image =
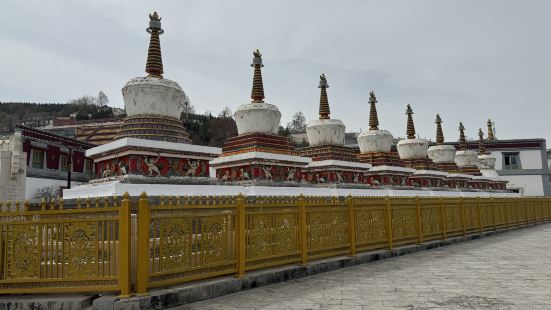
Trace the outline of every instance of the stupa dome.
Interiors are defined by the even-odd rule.
[[[168,79],[149,76],[145,77],[137,77],[132,79],[126,83],[122,90],[126,112],[128,116],[144,114],[153,115],[160,115],[179,118],[185,105],[189,100],[182,88],[175,82]]]
[[[253,63],[250,65],[254,68],[253,85],[251,97],[252,102],[247,104],[241,105],[234,114],[239,136],[240,135],[251,133],[257,133],[278,134],[281,113],[275,105],[264,102],[264,92],[261,71],[262,65],[262,55],[258,49],[253,52]]]

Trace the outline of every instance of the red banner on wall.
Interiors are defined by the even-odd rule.
[[[48,169],[52,169],[56,170],[59,169],[60,148],[56,146],[54,146],[48,145],[47,150],[47,156],[46,165]]]
[[[85,157],[84,153],[79,151],[72,151],[72,157],[73,171],[76,172],[81,173],[84,171],[84,167]]]

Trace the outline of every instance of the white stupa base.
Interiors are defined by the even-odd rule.
[[[63,199],[90,198],[109,196],[121,196],[128,192],[131,197],[138,197],[142,192],[146,192],[148,196],[168,196],[172,195],[189,196],[195,195],[204,196],[234,195],[243,194],[247,196],[294,196],[302,194],[313,196],[392,196],[424,196],[469,197],[519,197],[518,193],[492,192],[469,192],[438,190],[427,190],[419,189],[415,190],[401,189],[378,189],[338,188],[336,184],[332,186],[328,184],[323,187],[311,187],[263,186],[215,185],[182,185],[160,184],[136,184],[122,183],[119,181],[114,181],[98,184],[89,184],[77,186],[63,191]]]
[[[476,167],[478,166],[478,162],[477,158],[478,156],[478,152],[474,150],[460,150],[455,153],[455,158],[454,160],[458,167],[462,168],[467,167]]]
[[[235,120],[239,135],[250,133],[259,133],[278,134],[280,118],[281,118],[281,113],[275,105],[263,102],[257,103],[249,103],[240,106],[234,114]]]

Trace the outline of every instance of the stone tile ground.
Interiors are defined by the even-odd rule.
[[[330,272],[309,277],[238,293],[179,307],[177,309],[376,309],[407,309],[411,310],[442,309],[551,309],[551,224],[526,228],[463,243]]]

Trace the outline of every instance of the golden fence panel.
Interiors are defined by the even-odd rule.
[[[347,207],[347,202],[329,198],[325,201],[307,199],[306,206],[307,244],[307,256],[312,259],[345,254],[349,251],[350,245],[348,208]]]
[[[62,201],[45,203],[35,206],[25,203],[22,208],[18,203],[14,211],[8,203],[0,212],[0,293],[35,293],[71,291],[76,292],[103,291],[122,291],[122,285],[127,282],[119,280],[119,267],[121,252],[120,243],[129,241],[120,237],[119,221],[122,208],[118,205],[118,199],[114,198],[106,205],[77,204],[69,209],[65,208]],[[128,207],[129,202],[125,199],[123,203]],[[125,208],[128,212],[128,220],[130,215],[129,208]]]
[[[300,231],[299,227],[300,219],[300,212],[298,203],[298,199],[281,198],[277,199],[270,197],[266,198],[257,198],[252,201],[248,201],[245,205],[245,212],[246,222],[245,227],[246,249],[246,262],[245,270],[250,270],[272,266],[299,262],[301,260],[300,237]]]
[[[235,273],[237,269],[236,262],[236,217],[237,213],[235,199],[231,197],[211,198],[182,199],[178,197],[161,198],[161,202],[150,207],[144,194],[140,199],[138,214],[138,274],[137,285],[139,293],[148,288],[175,284],[227,274]]]
[[[418,239],[418,229],[417,204],[415,198],[407,197],[401,198],[390,198],[390,211],[392,238],[392,245],[398,245],[410,243],[415,243]]]
[[[444,236],[443,223],[442,219],[443,215],[443,208],[439,199],[429,198],[421,198],[420,205],[421,203],[421,226],[422,240],[429,240],[442,239]]]
[[[362,197],[353,199],[355,234],[356,249],[360,251],[388,248],[388,230],[386,202],[384,197]]]

